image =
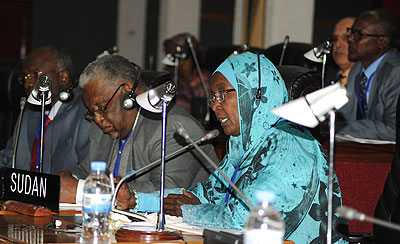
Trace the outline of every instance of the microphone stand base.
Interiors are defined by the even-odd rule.
[[[144,231],[130,230],[122,228],[115,233],[115,237],[118,243],[119,242],[148,242],[163,241],[180,240],[180,235],[178,232],[164,231],[160,232],[156,231]]]

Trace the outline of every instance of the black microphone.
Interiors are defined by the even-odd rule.
[[[212,139],[218,136],[219,134],[219,130],[215,129],[211,131],[206,134],[206,135],[199,139],[202,142],[204,142]],[[197,144],[197,140],[195,143]]]
[[[208,99],[209,95],[208,92],[208,88],[204,80],[203,74],[199,64],[198,58],[194,49],[193,44],[191,38],[189,34],[186,35],[186,40],[188,44],[190,50],[195,64],[196,69],[198,73],[202,86],[205,96],[205,102],[204,107],[205,105],[206,114],[204,120],[205,122],[209,122],[210,120],[210,112],[208,104]]]
[[[176,122],[173,126],[178,133],[179,134],[186,139],[187,142],[195,147],[206,160],[218,171],[231,186],[242,198],[247,204],[250,209],[250,210],[254,208],[253,204],[250,201],[238,188],[219,168],[203,150],[194,142],[192,140],[181,123],[180,122]]]
[[[44,92],[49,91],[50,89],[51,80],[50,76],[49,76],[45,74],[44,74],[40,76],[38,80],[39,91]]]
[[[121,179],[115,188],[115,191],[112,200],[112,205],[110,206],[114,207],[117,194],[120,187],[125,180],[133,176],[133,175],[140,174],[144,172],[153,167],[158,166],[161,162],[161,158],[157,160],[135,171],[131,172],[127,174],[122,178]],[[219,135],[219,131],[215,129],[209,132],[195,142],[194,141],[195,145],[208,141],[218,136]],[[192,145],[186,145],[186,146],[179,149],[174,152],[167,155],[166,154],[165,160],[167,160],[178,155],[179,155],[187,150],[187,149],[192,147]]]
[[[18,147],[20,131],[21,129],[21,125],[23,113],[26,103],[27,100],[26,97],[21,97],[20,102],[20,111],[17,128],[16,134],[13,151],[12,160],[12,168],[15,168],[16,160],[17,147]]]
[[[41,74],[39,78],[27,100],[29,104],[37,105],[41,105],[41,101],[44,96],[45,104],[47,105],[51,103],[51,95],[52,97],[51,90],[51,77],[45,74]]]
[[[336,209],[336,213],[338,213],[340,217],[344,218],[348,220],[352,220],[365,221],[373,223],[388,228],[393,229],[397,231],[400,231],[400,225],[395,224],[385,221],[376,218],[370,217],[353,209],[349,207],[343,206],[341,206]]]
[[[240,47],[233,51],[228,57],[229,58],[245,52],[249,49],[247,45],[246,44],[242,44],[241,46],[240,44]]]
[[[289,42],[289,35],[286,35],[284,39],[283,45],[282,48],[282,52],[280,58],[279,64],[277,65],[281,66],[283,62],[283,60],[285,53],[287,47]]]

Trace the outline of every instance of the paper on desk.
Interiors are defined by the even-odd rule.
[[[181,230],[183,234],[189,235],[193,235],[195,232],[201,235],[205,229],[216,231],[216,232],[221,231],[239,235],[244,232],[239,230],[234,230],[218,229],[206,227],[189,225],[183,222],[183,218],[169,215],[165,213],[165,219],[168,231],[173,231],[174,229]],[[126,229],[134,230],[147,231],[155,231],[156,227],[157,217],[158,213],[146,213],[142,216],[147,218],[151,222],[140,221],[142,222],[133,222],[125,224],[122,227]]]
[[[82,210],[82,204],[78,204],[66,203],[59,203],[59,210],[78,210],[78,211]]]
[[[395,144],[395,142],[393,141],[375,140],[373,139],[367,139],[359,138],[348,135],[337,134],[335,137],[336,141],[347,141],[360,143],[367,144]]]

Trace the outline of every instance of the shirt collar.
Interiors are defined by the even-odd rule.
[[[62,104],[62,103],[59,99],[52,107],[50,111],[48,113],[48,117],[50,120],[54,120],[54,118],[59,110]]]
[[[364,73],[368,79],[369,79],[372,74],[374,74],[377,68],[381,62],[384,57],[386,56],[387,52],[385,53],[381,56],[365,69],[363,66],[362,71],[363,73],[364,71]]]

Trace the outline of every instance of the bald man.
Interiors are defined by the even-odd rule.
[[[338,21],[335,26],[331,39],[333,43],[332,55],[335,63],[339,66],[339,70],[336,74],[335,81],[341,81],[343,85],[347,85],[347,80],[348,74],[354,62],[349,61],[348,56],[348,45],[346,33],[348,28],[352,26],[355,20],[355,17],[345,17]]]

